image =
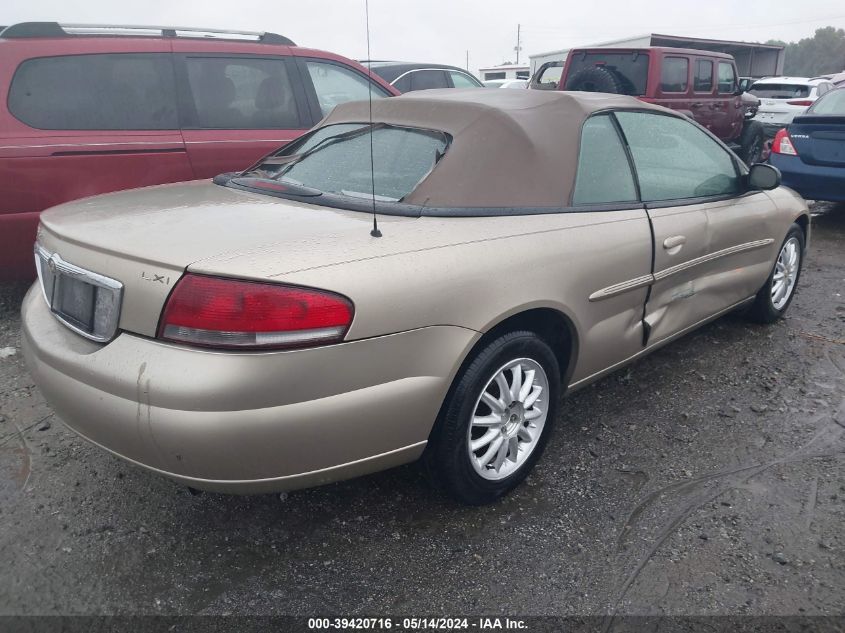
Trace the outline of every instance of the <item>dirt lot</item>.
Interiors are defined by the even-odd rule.
[[[789,318],[770,328],[751,325],[732,314],[569,398],[545,458],[525,485],[501,503],[481,509],[458,507],[431,492],[414,466],[287,496],[193,496],[175,484],[129,466],[78,439],[56,419],[27,374],[20,353],[18,308],[24,288],[5,288],[0,297],[0,611],[4,614],[486,614],[842,614],[845,610],[845,286],[845,206],[817,205],[811,250]]]

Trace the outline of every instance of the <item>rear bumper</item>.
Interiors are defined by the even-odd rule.
[[[479,334],[464,328],[441,326],[315,349],[268,353],[221,353],[190,349],[124,333],[105,346],[81,338],[53,318],[36,286],[26,296],[23,307],[23,349],[31,374],[58,416],[79,435],[124,459],[192,487],[233,493],[256,493],[308,487],[373,472],[415,460],[421,453],[458,365]]]
[[[782,172],[782,183],[798,192],[805,199],[814,200],[835,201],[840,202],[845,201],[845,168],[811,165],[804,163],[799,157],[779,154],[771,154],[768,161]]]

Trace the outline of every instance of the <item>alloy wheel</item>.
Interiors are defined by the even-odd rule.
[[[782,310],[792,295],[799,272],[801,255],[799,242],[796,237],[791,237],[783,246],[777,260],[771,286],[771,297],[773,307],[777,310]]]
[[[502,367],[490,378],[476,401],[468,433],[467,449],[471,463],[476,473],[488,480],[501,480],[513,474],[523,465],[537,446],[545,425],[548,413],[547,398],[550,390],[547,374],[540,364],[528,357],[511,361]]]

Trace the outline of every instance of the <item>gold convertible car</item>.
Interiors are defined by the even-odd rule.
[[[35,249],[39,280],[24,299],[23,316],[24,353],[35,380],[59,416],[78,434],[124,459],[195,488],[244,493],[276,491],[322,484],[422,459],[428,473],[456,499],[471,504],[489,503],[512,489],[530,472],[550,437],[563,391],[577,389],[729,311],[744,307],[756,321],[771,322],[782,316],[793,298],[809,233],[808,207],[767,164],[748,168],[713,135],[684,116],[625,96],[516,90],[432,90],[389,99],[340,105],[318,127],[241,174],[93,197],[44,212]]]

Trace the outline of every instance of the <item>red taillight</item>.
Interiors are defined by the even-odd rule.
[[[786,102],[786,103],[790,105],[799,106],[810,106],[814,103],[813,102],[812,100],[790,100]]]
[[[341,341],[350,326],[354,310],[350,301],[341,295],[315,289],[187,274],[177,283],[165,307],[158,330],[158,337],[166,340],[208,347],[247,349],[276,349],[327,344]]]
[[[797,156],[799,154],[794,147],[786,129],[784,128],[777,132],[773,140],[771,150],[773,153],[780,154]]]

